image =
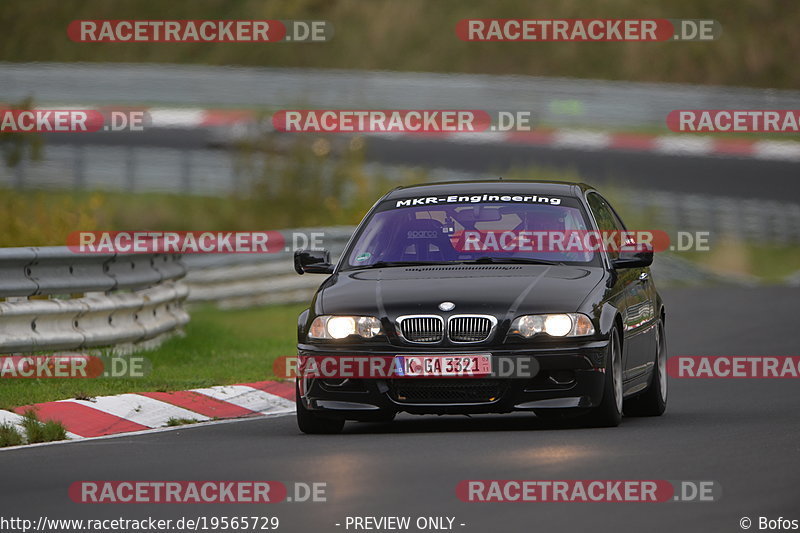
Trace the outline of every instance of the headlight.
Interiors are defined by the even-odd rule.
[[[529,338],[542,333],[555,337],[572,337],[592,335],[595,331],[591,321],[588,316],[580,313],[566,313],[562,314],[526,315],[515,318],[508,333]]]
[[[363,338],[372,338],[382,333],[380,321],[376,317],[366,316],[336,316],[325,315],[316,317],[309,328],[309,337],[317,339],[343,339],[352,335],[357,335]]]

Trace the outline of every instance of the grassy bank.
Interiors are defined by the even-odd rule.
[[[67,439],[67,433],[63,424],[55,420],[41,421],[35,411],[30,410],[24,414],[21,423],[21,428],[15,425],[8,423],[0,424],[0,448],[5,447],[56,441]]]
[[[503,0],[488,3],[475,0],[377,0],[373,1],[261,0],[180,0],[167,3],[156,0],[121,0],[113,3],[100,0],[28,0],[0,3],[0,19],[8,21],[0,38],[0,59],[7,61],[89,61],[192,63],[199,64],[362,69],[509,74],[770,87],[796,89],[800,84],[800,70],[791,68],[800,45],[800,33],[796,32],[800,14],[794,1],[708,0],[702,3],[691,0],[600,0],[589,3],[578,0],[538,3]],[[597,18],[714,18],[722,24],[724,34],[715,42],[598,43],[465,42],[458,39],[453,28],[463,18]],[[76,19],[307,19],[331,21],[336,32],[328,43],[305,44],[191,43],[74,43],[67,38],[67,24]]]
[[[74,231],[245,231],[268,230],[306,226],[326,226],[357,223],[375,200],[394,186],[425,181],[428,175],[418,170],[410,170],[403,176],[391,180],[378,172],[368,172],[364,164],[364,142],[350,142],[331,150],[327,140],[313,136],[297,138],[295,143],[277,154],[268,135],[237,150],[238,161],[250,184],[235,194],[216,196],[185,195],[174,193],[138,193],[90,190],[13,189],[0,187],[0,246],[40,246],[65,244],[68,235]],[[321,141],[327,149],[319,150]]]
[[[171,339],[156,350],[140,353],[152,363],[152,370],[146,377],[124,379],[108,378],[86,379],[0,379],[0,410],[28,404],[77,397],[83,398],[141,391],[169,391],[273,379],[272,364],[276,357],[296,354],[296,322],[303,305],[287,305],[247,310],[221,311],[211,308],[200,308],[192,311],[192,318],[186,329],[186,336]]]

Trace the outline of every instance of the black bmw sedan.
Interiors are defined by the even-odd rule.
[[[300,273],[328,274],[298,321],[298,355],[301,373],[297,380],[297,421],[305,433],[333,433],[341,431],[346,420],[390,420],[399,412],[418,414],[466,414],[529,411],[546,418],[575,417],[591,426],[616,426],[626,416],[658,416],[665,411],[667,396],[665,310],[648,268],[653,260],[653,248],[646,235],[629,231],[608,201],[589,185],[568,183],[500,180],[438,183],[398,188],[383,196],[364,217],[335,266],[326,251],[296,251],[294,268]]]

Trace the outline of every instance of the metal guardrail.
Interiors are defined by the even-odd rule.
[[[185,256],[183,260],[189,270],[184,281],[189,288],[188,302],[215,302],[221,308],[242,308],[274,304],[308,302],[324,278],[313,275],[299,276],[294,270],[292,257],[285,252],[270,254],[230,254]],[[332,259],[337,260],[355,228],[351,226],[289,230],[301,233],[320,232],[324,234],[323,247],[331,252]]]
[[[615,191],[628,213],[654,220],[655,227],[689,232],[708,231],[713,240],[728,239],[765,244],[800,245],[800,203],[785,201],[777,201],[755,198],[744,198],[710,195],[676,193],[664,191],[622,191]]]
[[[178,255],[158,254],[119,255],[115,254],[76,254],[66,247],[43,247],[39,248],[0,248],[0,353],[90,349],[112,347],[117,353],[152,347],[187,323],[189,318],[182,304],[188,294],[188,287],[176,281],[185,275],[186,269]]]
[[[92,102],[96,105],[127,104],[277,108],[285,107],[336,108],[435,109],[532,110],[537,121],[557,126],[635,127],[663,126],[666,115],[674,109],[795,109],[800,106],[800,91],[678,84],[626,82],[585,79],[551,78],[527,76],[315,69],[224,67],[190,65],[105,63],[6,63],[0,63],[3,84],[0,88],[0,100],[15,102],[30,95],[38,102],[77,104]]]

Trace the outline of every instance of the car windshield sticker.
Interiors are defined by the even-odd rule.
[[[436,231],[430,230],[412,230],[407,232],[407,239],[435,239],[439,237],[440,233]]]
[[[371,256],[371,253],[367,252],[366,252],[359,254],[355,259],[356,261],[361,262],[368,260]]]
[[[417,206],[451,204],[476,203],[494,202],[517,203],[532,203],[541,204],[560,205],[562,201],[560,197],[529,195],[504,195],[483,194],[479,195],[459,195],[435,196],[400,199],[396,200],[395,208]]]

